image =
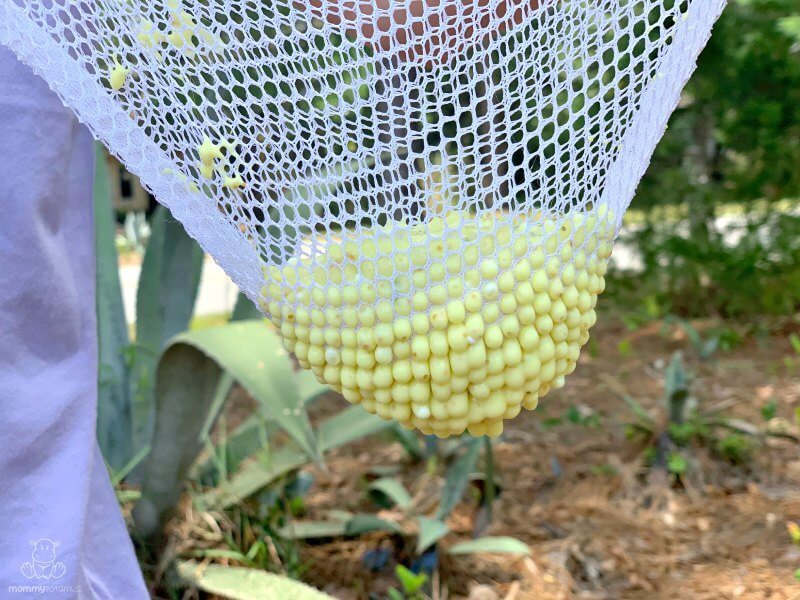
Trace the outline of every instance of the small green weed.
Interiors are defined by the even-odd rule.
[[[681,353],[676,352],[664,372],[664,391],[660,414],[654,416],[632,397],[623,394],[622,398],[631,412],[632,420],[624,424],[626,439],[644,444],[642,458],[645,465],[652,468],[664,468],[679,479],[690,470],[692,462],[688,453],[694,445],[711,448],[718,457],[733,465],[744,465],[751,461],[764,436],[782,434],[766,429],[762,430],[751,424],[741,420],[720,416],[718,409],[703,410],[697,398],[689,393],[694,377],[686,370]],[[765,421],[772,420],[778,408],[773,400],[761,409]],[[795,415],[800,425],[800,409]]]
[[[762,418],[766,421],[769,421],[776,417],[777,411],[777,403],[774,399],[770,399],[760,410]]]
[[[421,590],[428,581],[428,576],[424,573],[414,573],[406,567],[398,564],[395,569],[395,575],[402,589],[391,588],[388,593],[391,600],[423,600],[424,596]]]

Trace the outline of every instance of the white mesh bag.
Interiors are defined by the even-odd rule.
[[[618,225],[725,0],[467,0],[315,0],[309,4],[287,0],[0,0],[0,39],[47,81],[69,107],[147,186],[272,321],[302,365],[366,410],[430,434],[501,434],[503,421],[531,408],[573,370],[595,320],[594,309]]]

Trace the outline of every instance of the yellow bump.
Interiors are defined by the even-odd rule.
[[[535,293],[530,283],[525,280],[517,285],[517,287],[514,293],[517,301],[519,305],[527,305],[532,303],[535,296]]]
[[[581,315],[580,311],[576,308],[568,309],[567,316],[565,322],[568,327],[572,330],[578,330],[581,322]]]
[[[373,335],[373,332],[371,328],[365,327],[357,330],[356,336],[359,349],[360,348],[367,351],[375,349],[375,343]]]
[[[442,383],[431,381],[431,394],[436,404],[441,404],[447,401],[452,394],[452,391],[447,383]],[[450,375],[446,376],[449,380]]]
[[[487,259],[482,262],[480,267],[480,271],[481,275],[485,280],[490,281],[494,281],[498,276],[499,272],[499,268],[496,262],[491,259]]]
[[[419,381],[415,381],[411,383],[409,391],[410,400],[415,404],[429,401],[430,397],[430,385],[427,383]]]
[[[446,311],[447,317],[451,323],[456,324],[463,323],[466,317],[466,309],[464,303],[459,300],[450,302],[447,306]]]
[[[502,313],[507,314],[512,314],[516,312],[518,305],[517,301],[514,295],[510,293],[503,296],[500,300],[499,306]]]
[[[553,279],[550,283],[548,289],[548,293],[552,300],[556,300],[560,299],[564,292],[564,285],[560,279]]]
[[[411,355],[416,360],[427,360],[430,355],[430,347],[428,341],[428,337],[423,335],[419,335],[414,337],[411,343]]]
[[[513,273],[509,271],[506,271],[500,275],[498,279],[498,287],[500,291],[505,294],[511,293],[514,289],[516,282]]]
[[[230,189],[239,189],[245,187],[245,183],[242,177],[237,175],[233,177],[226,176],[223,181],[223,187]]]
[[[448,328],[447,333],[448,344],[453,351],[458,352],[462,352],[468,348],[469,344],[468,337],[466,333],[464,325],[458,324],[460,325],[453,325]]]
[[[507,369],[505,373],[505,384],[508,389],[513,390],[521,390],[524,386],[527,378],[524,366],[522,363],[514,367]]]
[[[474,290],[467,293],[464,299],[465,309],[470,313],[474,313],[478,312],[481,308],[483,300],[481,294]]]
[[[438,283],[444,281],[446,276],[446,272],[444,266],[440,263],[435,263],[430,265],[428,269],[428,279],[432,282]]]
[[[376,388],[382,389],[386,389],[390,387],[394,381],[391,367],[387,365],[380,365],[375,368],[373,376],[373,382]]]
[[[426,359],[418,360],[416,359],[411,361],[411,370],[413,379],[417,381],[426,382],[430,380],[430,369],[428,360]]]
[[[474,383],[469,386],[469,392],[472,397],[479,400],[485,400],[489,397],[492,392],[484,381],[479,383]],[[484,404],[483,408],[485,415],[486,405]]]
[[[366,282],[361,284],[359,288],[359,295],[362,302],[366,304],[372,304],[377,300],[377,295],[375,287],[369,282]]]
[[[447,298],[447,290],[442,284],[438,284],[431,287],[429,293],[429,299],[432,304],[442,305],[446,302]]]
[[[341,369],[337,366],[328,364],[324,369],[323,376],[326,383],[333,386],[340,385],[341,376],[340,373]]]
[[[140,23],[140,30],[137,34],[137,38],[143,48],[148,50],[153,49],[156,45],[161,43],[164,39],[163,35],[155,26],[152,22],[146,19],[142,19]]]
[[[509,314],[501,319],[500,327],[505,337],[518,337],[520,330],[520,325],[517,317],[512,314]]]
[[[460,273],[462,268],[462,258],[458,255],[451,255],[446,258],[445,264],[445,268],[448,274],[454,275]]]
[[[199,38],[208,46],[222,46],[222,40],[212,32],[206,29],[201,27],[196,30]]]
[[[109,79],[111,88],[116,91],[120,90],[125,84],[128,75],[131,69],[122,66],[115,58],[114,64],[110,72]]]
[[[531,279],[531,283],[533,290],[537,293],[548,291],[549,287],[549,279],[547,273],[541,270],[537,270]]]
[[[411,304],[407,298],[398,298],[395,303],[395,310],[396,314],[402,317],[406,317],[410,315],[412,308]]]
[[[309,363],[313,366],[318,366],[320,367],[325,365],[325,353],[321,347],[311,345],[308,349],[307,359]]]
[[[567,319],[567,308],[564,302],[560,300],[556,300],[556,301],[552,303],[550,314],[555,324],[563,323]]]
[[[466,418],[467,418],[468,422],[475,424],[482,422],[484,415],[482,405],[476,398],[471,398]],[[471,429],[470,434],[475,435]]]
[[[392,304],[386,301],[380,301],[376,306],[375,310],[376,316],[378,320],[383,323],[392,323],[394,319],[394,310]]]
[[[467,427],[469,434],[475,437],[481,437],[487,433],[486,426],[483,422],[475,422],[468,424],[468,427]]]
[[[221,150],[221,146],[213,144],[213,143],[208,136],[204,136],[203,142],[198,148],[198,154],[203,165],[209,166],[213,166],[215,160],[223,158],[223,154]]]
[[[533,307],[537,315],[539,316],[548,314],[551,310],[552,302],[548,294],[541,292],[535,295],[533,303]]]
[[[357,386],[362,392],[370,392],[375,389],[374,383],[372,378],[373,374],[372,370],[365,368],[359,368],[356,369],[356,380]]]
[[[428,307],[428,303],[429,303],[427,295],[422,291],[418,291],[413,294],[411,301],[411,304],[414,311],[420,312],[425,311]]]
[[[558,257],[552,256],[547,262],[545,269],[547,275],[550,279],[557,277],[560,270],[561,264],[562,264]]]
[[[528,244],[528,240],[521,238],[517,238],[514,242],[512,246],[513,253],[516,258],[521,258],[525,256],[528,252],[529,248]]]
[[[346,365],[341,368],[341,379],[343,388],[356,389],[357,385],[356,378],[356,369],[352,366]]]
[[[535,392],[527,392],[524,397],[522,401],[522,406],[524,406],[526,410],[536,410],[536,407],[539,406],[539,394]]]
[[[326,298],[324,291],[319,287],[315,287],[311,292],[311,300],[317,307],[321,307],[325,306]],[[308,273],[302,272],[300,275],[301,280],[305,282],[306,277]]]
[[[417,246],[412,249],[410,254],[411,264],[417,267],[423,267],[427,265],[427,254],[425,248],[420,246]]]
[[[338,310],[332,308],[328,308],[324,314],[325,322],[329,325],[333,327],[340,327],[342,323],[342,319],[341,314]]]
[[[416,334],[422,335],[427,333],[430,329],[430,322],[428,316],[424,314],[415,314],[411,320],[412,328]]]
[[[583,313],[588,311],[593,308],[592,305],[592,298],[589,292],[584,290],[580,292],[578,304],[577,308]]]
[[[460,418],[465,416],[469,408],[469,399],[467,394],[462,392],[463,393],[457,393],[451,394],[447,404],[448,411],[451,417]]]
[[[396,404],[404,404],[410,402],[410,387],[408,384],[400,383],[395,382],[392,386],[391,390],[392,394],[392,398]]]
[[[573,258],[572,263],[576,272],[576,274],[580,271],[585,268],[586,264],[586,253],[581,250],[575,254]]]
[[[522,351],[518,341],[515,339],[506,339],[502,347],[504,360],[507,366],[514,367],[522,362]]]
[[[498,303],[494,302],[489,303],[485,304],[482,310],[483,320],[484,318],[485,323],[493,323],[499,318],[500,314],[500,308]]]
[[[441,331],[432,331],[429,335],[429,343],[431,354],[437,357],[446,357],[449,351],[449,347],[445,333]]]
[[[523,350],[528,351],[533,351],[539,346],[539,334],[534,326],[527,325],[520,330],[519,339],[520,344]]]
[[[449,298],[461,298],[464,293],[464,285],[460,279],[455,277],[452,277],[445,283],[447,294]]]
[[[465,355],[466,363],[472,368],[477,369],[487,364],[487,356],[485,343],[483,341],[479,341],[467,348]]]
[[[489,392],[487,388],[487,393],[486,400],[483,407],[485,417],[489,419],[500,419],[505,412],[507,407],[505,392],[498,390],[499,391]]]
[[[397,341],[392,345],[392,350],[396,358],[402,359],[407,358],[411,356],[411,346],[409,342],[405,341]]]
[[[496,245],[493,237],[485,236],[478,239],[479,249],[482,256],[495,256]]]
[[[322,347],[324,344],[324,337],[323,330],[318,327],[311,327],[309,331],[309,342],[314,345]],[[301,312],[298,308],[298,314]]]
[[[541,368],[539,377],[542,381],[546,382],[550,382],[555,376],[555,362],[551,360],[546,363],[543,363]],[[549,385],[548,390],[549,392]]]
[[[554,324],[552,319],[549,315],[545,314],[537,317],[535,322],[535,326],[540,335],[546,335],[550,333],[554,326]]]
[[[491,325],[485,329],[484,340],[487,348],[493,349],[500,348],[503,343],[503,335],[502,331],[498,325]]]
[[[470,383],[468,377],[462,376],[454,375],[450,377],[449,383],[450,389],[456,394],[462,393],[466,391]]]
[[[400,318],[395,321],[393,326],[393,330],[395,338],[399,340],[407,340],[411,337],[412,333],[412,328],[411,321],[406,318]]]
[[[391,348],[383,346],[378,346],[375,351],[375,360],[378,364],[387,365],[391,364],[394,358],[394,355]]]
[[[429,359],[431,378],[432,381],[438,383],[443,384],[447,383],[451,375],[451,370],[449,361],[446,357],[434,356]]]
[[[565,289],[561,299],[567,309],[572,309],[577,308],[580,297],[578,290],[574,286],[570,286]]]
[[[566,340],[569,333],[569,329],[567,327],[564,323],[559,323],[554,326],[552,331],[550,335],[554,342],[554,343],[558,344],[563,342]]]
[[[513,270],[513,274],[515,279],[519,282],[528,281],[531,276],[531,269],[529,263],[526,261],[519,261],[515,266]]]
[[[422,269],[416,269],[412,274],[411,281],[412,285],[416,288],[423,288],[427,285],[428,277],[426,270]]]
[[[447,310],[443,307],[439,306],[430,311],[430,321],[432,326],[436,329],[442,330],[446,329],[448,323],[448,319]]]
[[[342,321],[346,327],[350,328],[354,328],[358,326],[358,314],[355,308],[349,306],[342,309],[341,313]]]
[[[499,297],[499,289],[496,282],[490,281],[483,286],[482,290],[483,296],[485,299],[490,301],[495,300]]]
[[[481,339],[485,331],[485,324],[481,314],[472,314],[466,319],[465,332],[468,337],[468,341],[474,344],[476,341]]]
[[[374,353],[360,348],[356,352],[356,363],[359,368],[366,369],[372,369],[375,365],[375,358]]]
[[[529,261],[533,270],[538,270],[544,265],[546,258],[545,252],[542,248],[538,247],[529,255]]]
[[[215,170],[213,164],[206,165],[202,163],[198,163],[198,168],[202,176],[208,179],[213,179]]]
[[[375,342],[380,346],[390,346],[394,341],[394,330],[392,326],[387,324],[382,324],[375,327],[374,334]]]
[[[549,361],[553,359],[555,355],[555,345],[550,337],[546,336],[547,337],[540,337],[538,352],[538,356],[541,362],[544,363]]]
[[[531,304],[526,304],[521,306],[520,306],[517,312],[517,316],[519,320],[522,325],[529,325],[534,323],[536,316],[536,312]]]

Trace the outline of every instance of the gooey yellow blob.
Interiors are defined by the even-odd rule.
[[[594,306],[605,286],[604,277],[615,231],[612,213],[603,205],[593,211],[548,217],[533,213],[522,220],[492,215],[477,217],[455,212],[414,226],[392,223],[362,233],[358,240],[331,241],[323,254],[265,268],[266,282],[261,306],[301,365],[353,403],[387,420],[442,437],[461,434],[499,436],[505,419],[515,418],[523,408],[532,410],[549,390],[563,386],[565,376],[572,372],[596,318]]]

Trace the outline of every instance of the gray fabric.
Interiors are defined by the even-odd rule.
[[[6,49],[0,48],[0,241],[0,486],[0,597],[30,597],[42,593],[17,586],[53,586],[54,592],[44,597],[147,599],[146,589],[95,438],[97,387],[97,343],[95,313],[95,268],[92,213],[93,154],[91,137],[46,85]]]

